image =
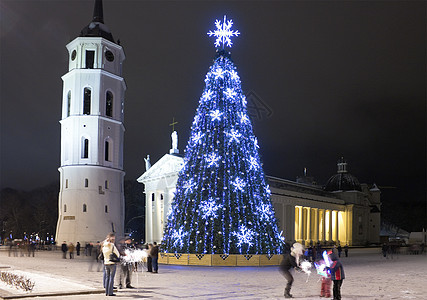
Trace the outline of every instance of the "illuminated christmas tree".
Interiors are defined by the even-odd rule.
[[[229,54],[223,46],[231,47],[232,43],[230,38],[241,33],[231,30],[233,22],[224,18],[224,22],[216,20],[216,30],[207,34],[217,37],[215,44],[217,51],[216,57],[205,78],[206,85],[200,100],[191,129],[191,134],[185,152],[184,165],[179,174],[174,200],[170,210],[162,244],[165,252],[186,253],[226,254],[277,254],[282,252],[282,237],[278,230],[273,207],[270,201],[270,190],[266,182],[258,152],[259,147],[246,108],[246,100],[241,88],[241,81]]]

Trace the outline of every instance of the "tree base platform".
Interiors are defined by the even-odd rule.
[[[195,254],[169,253],[159,253],[158,263],[172,265],[187,265],[210,266],[270,266],[279,265],[283,259],[283,255],[279,254],[274,254],[270,255],[266,254],[261,254],[257,255],[253,254]]]

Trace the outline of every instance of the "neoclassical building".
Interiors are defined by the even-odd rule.
[[[337,173],[330,177],[325,186],[318,186],[311,177],[303,176],[294,181],[274,177],[266,175],[271,191],[271,200],[275,209],[275,214],[286,241],[291,242],[295,241],[308,245],[312,243],[332,244],[365,245],[373,243],[379,243],[380,223],[380,208],[381,204],[380,191],[376,185],[360,184],[356,177],[350,174],[347,169],[347,164],[343,158],[337,164],[338,168]],[[169,208],[173,198],[179,172],[183,165],[183,159],[180,155],[175,143],[169,153],[165,155],[152,166],[148,161],[146,165],[146,171],[136,180],[145,185],[146,205],[146,242],[161,242]]]

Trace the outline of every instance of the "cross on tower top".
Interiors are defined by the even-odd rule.
[[[173,127],[172,130],[173,131],[175,131],[174,126],[179,123],[177,121],[176,122],[173,116],[173,120],[171,124],[168,125]]]

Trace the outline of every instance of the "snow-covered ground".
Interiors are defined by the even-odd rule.
[[[158,274],[142,272],[133,273],[132,284],[136,289],[128,289],[118,290],[117,296],[123,299],[143,298],[162,299],[183,298],[206,299],[283,299],[284,286],[286,282],[276,267],[205,267],[160,265]],[[408,255],[404,254],[388,259],[381,257],[379,249],[350,249],[349,257],[341,258],[346,275],[342,288],[343,299],[427,299],[427,255]],[[60,252],[37,252],[35,257],[8,257],[7,251],[0,251],[0,271],[23,272],[36,283],[32,295],[78,291],[102,290],[102,272],[96,272],[96,265],[88,272],[91,261],[89,257],[81,256],[74,259],[62,259]],[[295,280],[291,293],[298,299],[325,299],[319,297],[320,287],[319,277],[314,270],[309,277],[304,273],[294,273]],[[42,299],[104,299],[106,295],[100,294],[43,297]],[[0,296],[29,294],[13,289],[0,287]],[[119,273],[116,273],[116,280],[118,285]]]

